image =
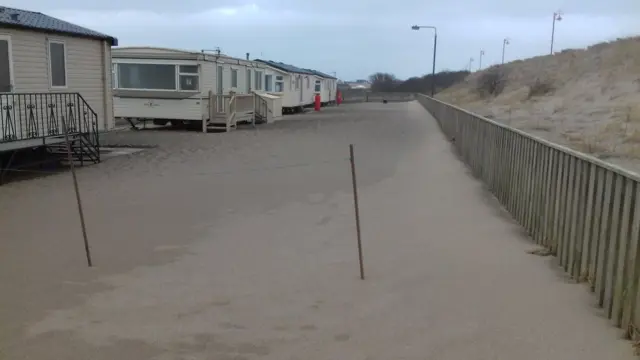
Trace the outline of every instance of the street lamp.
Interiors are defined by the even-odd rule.
[[[420,30],[421,28],[434,29],[433,54],[432,74],[431,85],[431,96],[432,98],[435,94],[435,69],[436,65],[437,43],[437,28],[434,26],[424,26],[414,25],[410,28],[413,30]]]
[[[475,59],[471,57],[469,61],[469,72],[472,72],[472,64],[474,60]]]
[[[562,13],[559,9],[559,11],[553,13],[552,29],[551,40],[551,47],[550,54],[553,55],[554,40],[555,32],[555,25],[556,21],[561,21],[562,19]]]
[[[504,64],[505,58],[505,53],[506,45],[508,45],[510,44],[510,40],[507,38],[506,37],[503,41],[502,56],[502,64]]]
[[[484,54],[485,56],[485,54],[484,50],[480,50],[479,63],[479,64],[478,70],[481,70],[482,66],[482,58]]]

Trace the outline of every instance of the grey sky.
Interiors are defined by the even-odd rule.
[[[224,53],[241,58],[248,51],[254,57],[262,57],[329,72],[336,71],[340,78],[349,79],[364,78],[376,71],[390,72],[401,78],[427,73],[431,70],[432,32],[428,30],[410,31],[412,24],[437,26],[439,36],[437,70],[465,68],[472,56],[475,60],[473,67],[477,68],[480,49],[484,49],[483,66],[500,62],[503,37],[511,39],[506,52],[507,61],[548,53],[553,11],[562,9],[565,17],[556,27],[556,49],[582,47],[592,43],[640,33],[640,0],[540,0],[528,2],[509,0],[322,0],[180,0],[118,0],[100,1],[72,0],[5,0],[4,5],[42,12],[118,37],[121,45],[149,45],[200,50],[220,47]]]

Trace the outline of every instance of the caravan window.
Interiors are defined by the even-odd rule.
[[[176,65],[150,64],[138,64],[120,63],[118,66],[118,88],[123,89],[141,89],[164,90],[176,90]]]
[[[125,63],[115,63],[112,73],[113,77],[113,87],[119,89],[132,89],[186,91],[199,91],[199,70],[198,65],[149,64]]]
[[[320,92],[321,90],[321,80],[316,80],[315,83],[315,87],[314,91],[316,92]]]
[[[117,66],[116,64],[112,64],[112,85],[111,83],[113,89],[117,88]]]
[[[179,72],[180,90],[191,91],[197,91],[199,88],[198,65],[179,65]]]
[[[48,56],[49,60],[50,80],[50,87],[61,87],[63,88],[67,86],[67,82],[66,47],[64,42],[56,41],[49,41],[49,51]]]
[[[265,75],[265,91],[271,91],[273,90],[272,85],[273,81],[273,75]]]
[[[233,88],[237,88],[238,84],[238,70],[236,69],[232,69],[231,72],[231,87]]]
[[[262,84],[262,78],[263,74],[262,71],[256,71],[255,74],[255,90],[261,90],[263,89]]]
[[[275,92],[281,93],[284,92],[284,80],[283,76],[276,76],[275,87]]]

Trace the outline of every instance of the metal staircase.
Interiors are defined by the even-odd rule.
[[[40,149],[44,149],[43,155],[50,155],[45,159],[39,159],[37,163],[55,160],[62,162],[68,162],[68,156],[66,138],[68,138],[73,160],[83,166],[86,162],[93,163],[100,163],[100,148],[98,128],[98,115],[79,93],[0,93],[0,156],[3,160],[0,164],[0,173],[6,169],[25,166],[30,164],[18,164],[16,159],[22,158],[17,153]],[[65,130],[68,135],[65,139]]]

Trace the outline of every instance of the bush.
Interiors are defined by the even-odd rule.
[[[528,97],[529,99],[533,97],[539,96],[543,96],[551,93],[556,90],[550,81],[546,80],[537,79],[532,85],[529,85],[529,90]]]
[[[506,72],[502,66],[493,66],[482,73],[479,77],[477,82],[477,86],[476,90],[481,97],[494,96],[498,96],[504,89],[506,85],[507,79]]]

